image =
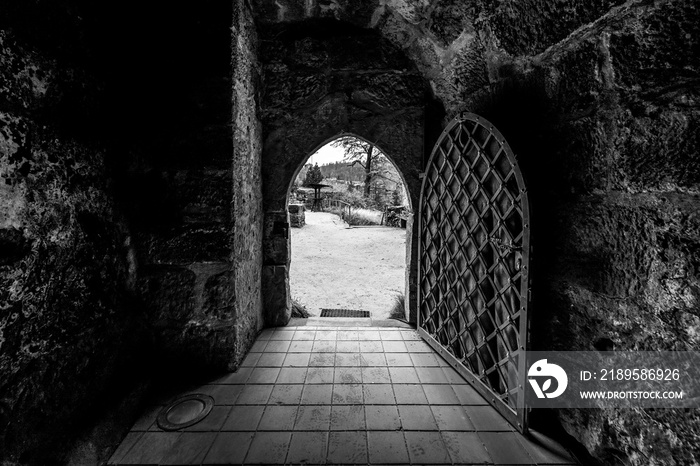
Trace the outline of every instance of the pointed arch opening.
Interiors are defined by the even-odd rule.
[[[407,321],[408,309],[406,304],[407,266],[410,261],[410,230],[408,219],[412,214],[412,205],[404,176],[388,154],[376,143],[352,133],[342,133],[320,143],[296,169],[287,189],[287,207],[290,217],[290,272],[289,281],[293,308],[298,311],[301,306],[312,315],[321,316],[324,309],[361,311],[373,319],[396,318]]]

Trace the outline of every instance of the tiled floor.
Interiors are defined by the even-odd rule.
[[[506,421],[411,329],[375,327],[310,327],[306,326],[264,330],[237,372],[182,394],[205,393],[213,397],[216,403],[209,416],[197,424],[176,432],[162,432],[154,421],[164,405],[152,406],[134,426],[110,460],[110,464],[471,464],[574,464],[564,449],[541,436],[526,438],[515,432]]]

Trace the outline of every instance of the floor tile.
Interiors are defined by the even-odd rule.
[[[306,327],[263,331],[237,372],[223,375],[208,384],[180,394],[169,393],[166,400],[194,392],[210,394],[216,404],[207,418],[181,432],[163,432],[153,425],[163,403],[156,401],[134,426],[110,460],[110,464],[136,464],[161,462],[165,464],[239,464],[243,462],[263,464],[405,464],[533,464],[568,464],[571,460],[567,450],[542,436],[522,437],[445,361],[412,330],[313,325]]]
[[[323,385],[308,385],[304,386],[301,401],[301,405],[308,405],[331,404],[332,402],[333,384],[325,384]]]
[[[297,406],[276,406],[268,405],[266,408],[258,427],[258,431],[280,431],[287,430],[291,431],[293,428],[297,412]]]
[[[174,465],[201,464],[212,445],[217,434],[213,432],[200,433],[186,432],[181,435],[173,446],[164,456],[159,463],[162,465]]]
[[[408,464],[409,458],[407,449],[403,433],[399,432],[381,432],[371,431],[367,433],[368,441],[369,459],[372,464]]]
[[[237,404],[266,404],[272,391],[273,387],[272,385],[246,385],[237,400]]]
[[[244,385],[217,385],[210,394],[214,399],[216,405],[233,405],[244,388]]]
[[[384,352],[384,349],[382,345],[381,341],[364,341],[362,340],[359,342],[360,346],[360,351],[364,353],[377,352]]]
[[[299,406],[297,416],[294,427],[294,431],[326,431],[329,429],[331,408],[330,406]]]
[[[331,432],[329,436],[328,458],[328,462],[334,464],[368,464],[367,453],[366,432]]]
[[[288,352],[291,353],[299,352],[304,353],[310,353],[313,348],[313,340],[307,340],[297,341],[295,340],[291,342]]]
[[[441,366],[445,376],[448,382],[452,384],[467,384],[466,380],[456,371],[450,367],[443,367]]]
[[[252,367],[240,367],[236,372],[230,373],[216,380],[216,384],[245,384],[247,381],[253,369]]]
[[[253,438],[253,432],[222,432],[217,435],[215,440],[204,460],[204,464],[242,464]]]
[[[394,352],[404,353],[408,351],[406,345],[403,341],[383,341],[382,344],[385,352],[389,353]]]
[[[378,384],[376,385],[372,384],[363,386],[364,398],[364,404],[395,404],[396,402],[393,391],[392,386],[388,384]]]
[[[303,389],[303,385],[276,384],[273,389],[267,404],[288,405],[298,405],[301,399]]]
[[[168,452],[176,443],[182,434],[179,432],[145,432],[123,458],[122,464],[158,464]]]
[[[305,341],[314,340],[315,338],[316,331],[312,330],[299,330],[295,333],[294,340],[297,341]]]
[[[386,341],[399,340],[399,341],[403,340],[403,339],[399,331],[395,330],[390,330],[386,331],[379,331],[381,340]]]
[[[312,367],[308,369],[306,380],[306,384],[322,384],[333,383],[335,370],[331,367]]]
[[[442,436],[448,451],[454,463],[459,464],[476,464],[493,463],[481,440],[475,432],[442,432]]]
[[[361,384],[335,384],[333,387],[333,391],[332,400],[333,404],[363,404],[363,389]]]
[[[259,339],[251,346],[250,352],[252,353],[259,352],[263,352],[268,343],[268,341],[264,341]]]
[[[256,367],[252,372],[248,380],[247,384],[270,384],[275,382],[280,372],[280,368],[264,368]]]
[[[424,405],[419,405],[415,406],[411,405],[401,405],[398,408],[402,426],[404,430],[437,430],[437,425],[430,408],[430,406]]]
[[[336,342],[336,351],[339,353],[355,353],[359,352],[359,342],[356,340],[340,341],[340,340]]]
[[[465,408],[466,412],[475,428],[478,431],[512,431],[513,427],[491,406],[470,406]]]
[[[288,353],[282,365],[282,366],[287,367],[307,367],[309,363],[310,357],[310,353]]]
[[[386,384],[391,383],[390,373],[388,368],[384,367],[364,367],[361,369],[362,375],[362,379],[363,383],[368,384]]]
[[[221,429],[229,415],[231,408],[230,406],[214,406],[209,414],[199,422],[183,430],[195,432],[217,432]]]
[[[392,383],[397,384],[416,384],[420,382],[416,370],[412,367],[389,367],[389,371],[391,376]]]
[[[331,417],[330,430],[364,430],[365,426],[364,407],[361,405],[333,405],[331,411]]]
[[[356,367],[360,367],[360,353],[344,353],[336,352],[336,359],[335,366],[338,367],[343,366]]]
[[[437,385],[423,384],[422,387],[428,400],[431,405],[438,404],[448,404],[455,405],[459,404],[459,401],[450,385]]]
[[[474,427],[462,406],[432,406],[432,411],[440,430],[461,431],[473,431]]]
[[[316,333],[316,339],[317,341],[322,340],[320,341],[327,340],[331,340],[335,341],[337,338],[337,334],[338,332],[334,330],[330,330],[326,331],[320,331]]]
[[[359,332],[358,337],[359,340],[375,340],[379,341],[381,339],[379,331],[371,330],[365,330],[361,332]]]
[[[295,332],[292,330],[279,330],[279,329],[274,332],[270,338],[270,340],[292,340]]]
[[[144,433],[142,432],[129,432],[112,455],[108,463],[109,464],[120,464],[124,457],[133,446],[134,446]]]
[[[393,405],[364,405],[367,430],[399,430],[401,427],[401,423],[397,407]]]
[[[251,367],[255,366],[258,362],[263,353],[254,352],[250,352],[244,359],[241,364],[242,367]]]
[[[257,362],[256,367],[281,367],[287,353],[261,353],[261,355]]]
[[[391,367],[406,366],[413,366],[414,364],[409,354],[407,353],[389,353],[385,354],[387,365]]]
[[[364,367],[375,366],[379,366],[383,367],[387,365],[387,361],[384,353],[360,353],[360,365]],[[399,352],[395,354],[400,354]]]
[[[416,331],[412,331],[402,330],[400,332],[404,340],[422,340],[420,336]]]
[[[426,343],[422,341],[406,341],[405,344],[408,352],[413,353],[420,353],[418,352],[427,353],[433,353],[432,348]]]
[[[314,343],[312,350],[313,353],[326,352],[335,352],[335,348],[336,342],[333,340],[328,341],[324,340],[320,340],[316,339]]]
[[[287,368],[283,367],[281,369],[276,382],[282,384],[299,384],[303,383],[306,379],[307,373],[307,368]]]
[[[488,405],[487,401],[472,387],[468,385],[453,385],[452,387],[461,405]]]
[[[335,353],[312,353],[309,363],[310,367],[322,366],[327,367],[333,367],[335,363]]]
[[[280,352],[282,353],[287,352],[290,346],[290,341],[280,340],[282,341],[269,341],[264,350],[266,353],[275,352]]]
[[[337,384],[356,384],[361,383],[361,369],[358,367],[336,367],[334,374],[334,382]]]
[[[291,432],[257,432],[254,437],[245,460],[245,464],[264,464],[268,465],[275,464],[284,464],[291,439]]]
[[[233,406],[222,428],[223,431],[255,431],[264,412],[264,406]]]
[[[533,464],[532,458],[530,458],[525,449],[517,439],[518,434],[511,432],[478,432],[478,436],[484,444],[489,455],[496,464]]]
[[[408,447],[409,455],[411,463],[428,464],[450,464],[451,460],[439,432],[426,432],[418,431],[416,432],[405,432],[405,436]]]
[[[328,441],[328,432],[293,432],[291,442],[287,456],[286,464],[325,464]]]
[[[257,336],[257,341],[268,341],[274,333],[275,329],[265,329]]]
[[[359,332],[355,330],[345,330],[341,331],[338,331],[337,338],[337,340],[353,340],[357,341],[358,339],[358,334]]]
[[[429,353],[408,353],[412,361],[415,366],[436,367],[440,367],[436,355]]]
[[[441,367],[416,367],[415,370],[421,383],[428,384],[447,384],[448,382],[446,377]]]
[[[132,427],[131,430],[132,432],[143,431],[147,431],[155,422],[157,418],[160,413],[165,407],[158,405],[147,408],[146,411],[137,421]]]
[[[396,404],[427,404],[427,399],[420,384],[393,384],[393,389],[396,399]]]

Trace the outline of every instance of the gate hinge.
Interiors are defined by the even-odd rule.
[[[419,179],[421,179],[425,178],[426,174],[426,172],[420,172],[419,175]]]

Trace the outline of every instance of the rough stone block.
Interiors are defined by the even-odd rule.
[[[263,260],[265,265],[287,265],[289,261],[289,244],[290,240],[288,215],[286,211],[278,212],[265,212],[263,228]]]
[[[207,277],[204,286],[204,293],[202,309],[202,313],[208,317],[227,319],[235,317],[236,294],[235,283],[235,272],[231,271],[228,271]]]
[[[290,220],[291,227],[302,228],[305,224],[305,206],[302,204],[289,204],[288,208]]]
[[[148,264],[187,264],[195,262],[204,262],[208,261],[215,262],[228,261],[231,251],[228,227],[224,225],[196,225],[189,225],[163,232],[141,233],[138,237],[138,248],[143,261]]]
[[[138,281],[138,290],[141,299],[144,303],[150,322],[156,326],[167,326],[171,322],[184,322],[194,313],[196,304],[196,276],[193,271],[180,267],[152,266],[144,269]]]
[[[269,266],[263,266],[262,277],[263,308],[266,326],[286,326],[291,316],[291,296],[289,286],[289,282],[288,267],[283,265]]]

